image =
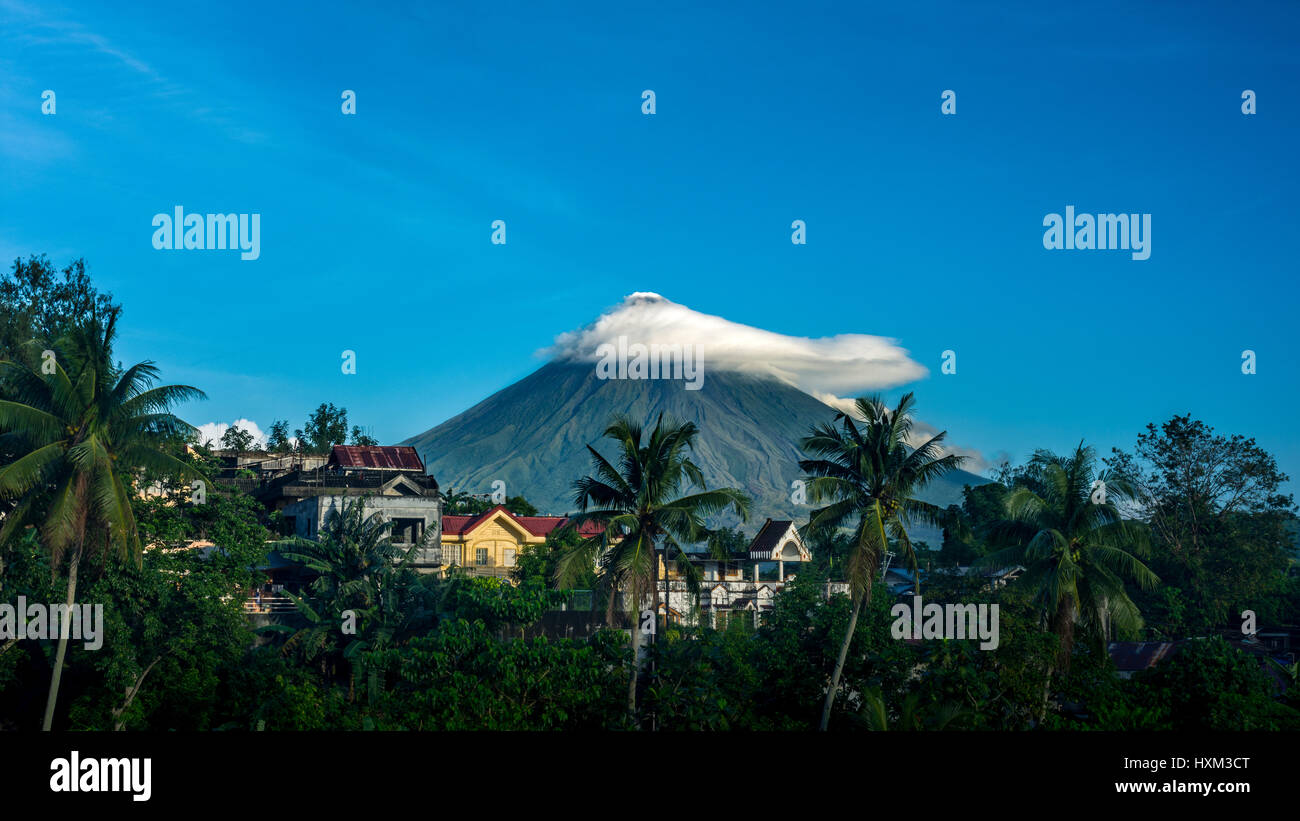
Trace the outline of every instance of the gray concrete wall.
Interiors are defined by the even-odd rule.
[[[345,499],[354,502],[360,498],[363,502],[366,517],[379,511],[387,520],[402,519],[418,519],[422,521],[427,549],[417,560],[417,564],[426,565],[440,561],[441,527],[441,501],[437,496],[417,497],[390,496],[346,497],[339,495],[322,495],[301,499],[283,507],[283,515],[296,517],[296,535],[305,538],[316,539],[327,517],[334,511],[342,511]]]

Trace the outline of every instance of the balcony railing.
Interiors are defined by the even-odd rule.
[[[501,578],[512,578],[516,568],[512,567],[485,565],[478,565],[470,564],[468,565],[446,565],[447,570],[454,567],[456,571],[469,576],[477,576]]]
[[[244,603],[244,612],[249,615],[267,615],[290,614],[298,612],[292,600],[286,596],[263,595],[259,600],[255,597],[248,597]]]

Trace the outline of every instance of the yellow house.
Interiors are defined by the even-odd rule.
[[[544,516],[518,516],[499,505],[489,510],[473,516],[443,515],[441,543],[443,569],[456,564],[474,575],[508,577],[513,571],[519,554],[525,547],[544,544],[548,534],[569,522],[568,517]],[[579,531],[583,537],[599,532],[598,526],[586,524]]]

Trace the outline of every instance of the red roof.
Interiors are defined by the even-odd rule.
[[[546,536],[569,521],[569,517],[545,516],[517,516],[502,505],[497,506],[474,516],[456,515],[444,515],[442,519],[442,533],[450,535],[462,535],[471,531],[499,510],[519,524],[533,536]],[[599,534],[604,529],[596,522],[584,522],[579,529],[579,535],[588,537]]]
[[[334,445],[328,463],[332,466],[383,469],[408,470],[424,472],[424,466],[414,447],[408,446],[356,446]]]

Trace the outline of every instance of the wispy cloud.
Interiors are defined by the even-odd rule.
[[[49,10],[13,0],[0,0],[0,26],[4,29],[7,56],[0,58],[0,64],[10,78],[28,79],[21,70],[36,62],[31,55],[43,55],[64,64],[76,65],[78,60],[86,63],[86,72],[111,78],[114,71],[127,73],[132,80],[123,87],[132,89],[133,101],[143,100],[169,107],[178,114],[222,130],[229,138],[248,143],[264,143],[265,135],[241,125],[236,117],[210,105],[196,105],[197,91],[169,77],[138,53],[74,20],[52,14]],[[84,122],[97,127],[114,121],[114,111],[108,106],[83,100]],[[15,104],[12,82],[4,91],[6,105]],[[3,149],[12,153],[8,134]],[[40,103],[36,100],[29,103],[34,107]]]

